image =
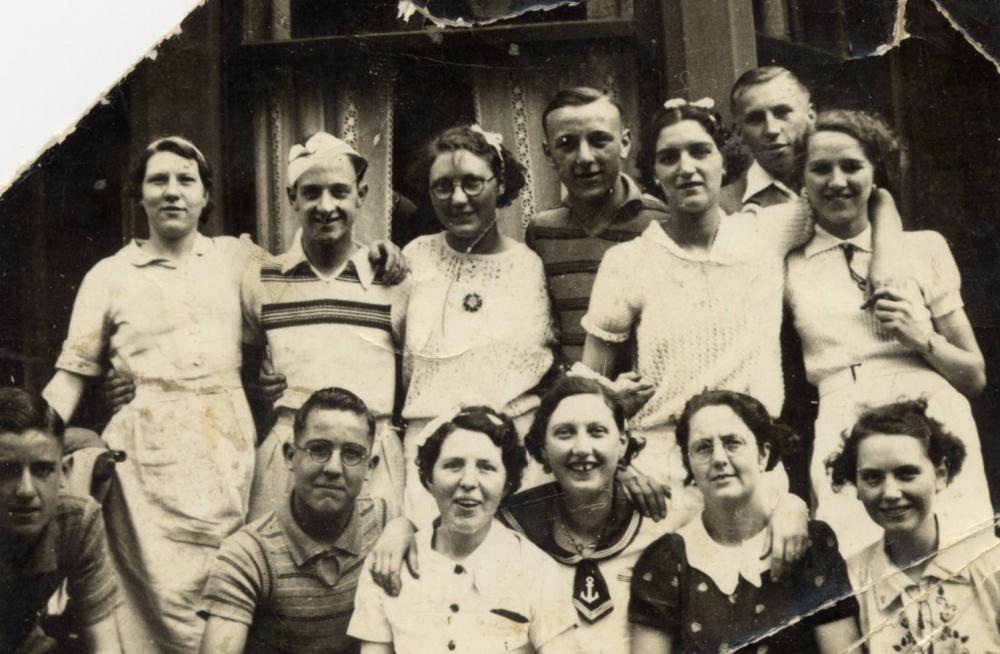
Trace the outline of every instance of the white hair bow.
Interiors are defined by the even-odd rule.
[[[696,101],[690,102],[684,98],[674,98],[666,101],[663,106],[666,110],[677,109],[683,106],[692,106],[711,111],[715,109],[716,104],[713,98],[704,97]]]

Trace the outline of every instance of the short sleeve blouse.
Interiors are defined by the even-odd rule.
[[[857,603],[852,596],[845,563],[839,554],[835,535],[825,523],[811,520],[808,527],[811,546],[793,573],[780,582],[771,581],[769,570],[762,573],[760,588],[740,577],[734,591],[728,595],[721,591],[709,575],[689,565],[684,538],[678,534],[668,534],[653,543],[643,554],[633,572],[629,616],[630,622],[668,633],[672,638],[675,651],[690,653],[728,652],[752,645],[744,651],[797,654],[817,650],[812,631],[815,627],[858,615]]]

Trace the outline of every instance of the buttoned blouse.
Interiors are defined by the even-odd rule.
[[[75,300],[67,337],[55,368],[90,377],[100,376],[108,359],[115,370],[139,384],[146,382],[169,386],[173,383],[213,384],[224,379],[224,385],[239,384],[237,373],[241,363],[242,316],[240,311],[239,288],[245,266],[257,248],[247,240],[225,237],[208,238],[198,233],[190,256],[178,262],[153,254],[145,241],[134,240],[114,255],[98,262],[85,276]]]
[[[921,357],[911,352],[885,329],[871,311],[861,309],[865,294],[854,281],[848,269],[843,244],[847,242],[853,251],[850,267],[862,278],[867,278],[872,254],[872,234],[870,226],[859,234],[845,241],[816,226],[814,238],[803,248],[788,256],[787,299],[802,341],[807,377],[811,383],[818,384],[826,377],[856,364],[876,360],[902,360],[926,367]],[[960,275],[947,243],[939,233],[931,231],[903,232],[900,242],[909,264],[910,275],[901,291],[928,310],[932,318],[939,318],[964,307],[960,292]]]
[[[557,564],[527,539],[494,521],[486,538],[474,552],[459,563],[434,551],[431,546],[434,530],[429,528],[416,533],[420,556],[420,578],[414,578],[404,569],[401,594],[390,598],[369,578],[370,556],[360,579],[348,634],[363,641],[392,644],[398,654],[434,652],[477,654],[536,650],[576,625],[575,612],[569,595],[561,583]]]
[[[774,416],[781,412],[783,393],[779,336],[782,313],[785,254],[805,241],[813,231],[810,213],[800,202],[767,208],[758,212],[723,215],[711,250],[706,254],[688,252],[676,245],[657,222],[650,225],[639,239],[610,248],[600,265],[588,311],[581,323],[589,333],[607,342],[624,343],[634,327],[638,346],[638,372],[656,385],[656,392],[635,417],[638,427],[646,429],[671,423],[687,399],[706,388],[721,388],[747,393],[761,400]]]
[[[974,654],[1000,654],[1000,541],[992,532],[992,525],[980,533],[963,534],[939,518],[942,529],[940,540],[944,544],[926,565],[918,580],[914,580],[888,558],[884,537],[850,559],[847,569],[860,606],[860,626],[872,654],[893,653],[916,654],[950,652]]]

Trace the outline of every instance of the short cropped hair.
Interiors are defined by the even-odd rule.
[[[845,432],[841,449],[829,457],[825,463],[830,474],[833,488],[838,491],[846,485],[856,483],[859,445],[864,439],[873,435],[895,435],[908,436],[918,440],[935,468],[943,464],[947,471],[948,484],[960,472],[966,456],[965,446],[960,439],[952,434],[937,420],[927,415],[927,401],[922,399],[892,403],[868,409],[858,418],[849,433]]]
[[[205,223],[210,215],[213,204],[212,198],[213,184],[213,172],[202,152],[190,141],[183,137],[175,135],[159,138],[150,143],[140,155],[131,173],[129,193],[133,200],[141,203],[142,197],[142,190],[148,162],[156,154],[162,152],[168,152],[196,162],[202,184],[208,196],[208,200],[200,216],[200,222]]]
[[[505,146],[499,145],[499,151],[488,143],[480,131],[472,129],[472,125],[461,125],[447,129],[433,138],[419,153],[409,172],[410,184],[425,198],[429,198],[429,178],[432,165],[440,154],[465,150],[487,161],[494,176],[503,182],[504,190],[497,198],[497,207],[501,208],[509,206],[515,200],[526,183],[525,168]]]
[[[605,100],[618,110],[619,115],[623,120],[624,114],[622,106],[607,93],[591,87],[581,86],[560,90],[545,107],[542,114],[542,121],[543,133],[547,134],[547,118],[549,114],[561,108],[569,106],[585,106],[597,101]]]
[[[741,113],[739,109],[739,101],[747,90],[752,87],[762,85],[776,78],[785,77],[804,95],[807,100],[811,99],[810,91],[792,72],[785,68],[778,66],[762,66],[745,71],[735,82],[730,93],[730,108],[734,116],[738,118]]]
[[[644,441],[632,435],[627,429],[625,409],[597,380],[574,376],[564,376],[558,380],[549,392],[544,395],[524,441],[525,448],[532,457],[540,463],[544,463],[544,454],[546,435],[552,415],[565,398],[580,395],[595,395],[601,398],[611,411],[615,425],[627,437],[627,446],[618,465],[626,467],[645,445]]]
[[[687,484],[693,483],[693,478],[689,457],[688,446],[690,438],[690,423],[693,417],[699,410],[711,406],[727,406],[739,417],[754,435],[760,450],[766,444],[771,448],[765,470],[772,470],[783,455],[795,450],[798,445],[798,438],[791,430],[774,420],[761,402],[749,395],[727,390],[706,390],[694,396],[687,401],[678,422],[676,430],[676,441],[681,451],[683,464],[688,473]]]
[[[462,429],[481,433],[487,436],[501,451],[501,458],[506,476],[504,497],[511,495],[519,489],[527,461],[524,447],[520,443],[517,431],[510,417],[485,406],[470,406],[462,409],[455,417],[439,426],[418,449],[417,460],[419,479],[425,488],[430,489],[432,483],[433,469],[439,457],[444,441],[458,429]]]
[[[352,413],[364,419],[367,425],[369,437],[374,438],[375,430],[375,418],[367,406],[357,395],[345,389],[336,387],[331,387],[319,390],[311,394],[296,413],[293,423],[293,434],[297,442],[305,430],[309,414],[317,410],[337,410]]]
[[[10,433],[19,435],[29,431],[36,430],[50,435],[59,441],[60,445],[64,445],[65,425],[61,417],[57,414],[43,397],[19,388],[11,387],[0,387],[0,432]]]
[[[823,131],[839,132],[852,137],[860,144],[865,155],[874,170],[874,183],[885,188],[897,198],[900,185],[904,154],[899,142],[895,135],[882,119],[874,114],[859,110],[838,110],[823,111],[817,116],[814,126],[806,136],[805,147],[807,153],[809,140],[817,133]]]

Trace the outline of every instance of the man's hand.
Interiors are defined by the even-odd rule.
[[[287,384],[285,376],[279,373],[269,372],[262,370],[257,380],[245,384],[245,389],[249,397],[254,399],[268,402],[273,404],[281,397],[287,388]]]
[[[371,574],[373,581],[389,595],[394,597],[398,595],[402,586],[401,570],[404,560],[413,578],[419,578],[418,554],[414,535],[415,531],[412,523],[404,515],[389,521],[371,552],[372,563]]]
[[[655,393],[655,386],[651,383],[644,381],[640,374],[635,372],[626,372],[619,375],[607,389],[610,393],[623,407],[627,417],[633,417]]]
[[[98,394],[106,409],[113,415],[135,398],[135,386],[133,380],[119,374],[112,368],[107,371],[98,388]]]
[[[630,465],[629,467],[618,472],[617,478],[621,483],[621,487],[626,497],[635,508],[643,515],[655,521],[661,520],[667,516],[667,510],[666,499],[671,497],[670,487],[650,477],[647,477]]]
[[[391,285],[397,285],[405,279],[409,271],[404,257],[400,248],[390,241],[386,240],[376,240],[369,246],[369,260],[374,267],[382,269],[385,283]]]
[[[771,517],[763,555],[770,550],[772,579],[777,581],[790,572],[794,566],[805,554],[809,546],[808,527],[809,511],[804,501],[794,494],[786,493],[781,497]]]

